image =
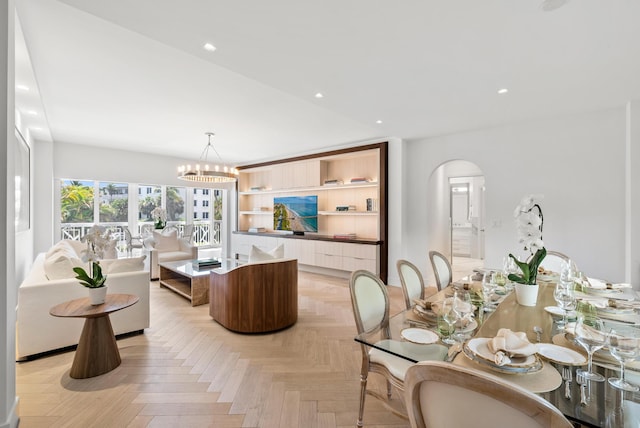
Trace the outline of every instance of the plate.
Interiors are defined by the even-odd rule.
[[[625,308],[618,308],[607,306],[608,307],[600,308],[596,308],[596,312],[601,312],[607,314],[632,314],[636,311],[633,307]]]
[[[487,345],[489,338],[475,338],[469,340],[463,347],[464,354],[470,359],[486,366],[494,370],[505,373],[532,373],[541,370],[544,366],[536,354],[525,357],[512,357],[510,363],[500,366],[496,365],[494,361],[494,355],[489,349]]]
[[[463,328],[462,328],[457,325],[459,323],[456,323],[455,333],[467,333],[473,331],[478,327],[478,322],[474,319],[473,319]]]
[[[439,338],[437,334],[429,330],[418,328],[408,328],[401,331],[401,337],[406,340],[413,343],[422,344],[431,344],[437,342]]]
[[[605,295],[607,296],[619,294],[623,292],[622,289],[615,289],[599,288],[595,288],[587,286],[583,286],[583,291],[587,293],[587,294],[600,295]]]
[[[559,307],[555,306],[548,306],[544,308],[545,311],[551,314],[559,317],[563,317],[565,313],[565,311]],[[577,314],[576,311],[568,311],[567,316],[568,319],[573,319],[577,318]]]
[[[538,350],[538,354],[552,362],[569,365],[585,365],[587,361],[586,357],[574,350],[550,343],[537,343]]]

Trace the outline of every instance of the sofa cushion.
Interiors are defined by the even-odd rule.
[[[192,252],[176,251],[166,251],[164,252],[158,252],[157,254],[158,258],[158,262],[162,263],[163,262],[174,261],[185,260],[189,260],[193,259]]]
[[[44,265],[45,276],[50,280],[70,278],[74,278],[76,275],[72,268],[76,267],[82,267],[86,269],[88,266],[82,262],[83,261],[76,256],[75,252],[67,248],[60,247],[46,258],[45,256]]]
[[[166,234],[156,231],[153,232],[153,239],[155,242],[154,248],[157,250],[162,252],[167,251],[180,251],[180,245],[177,234],[177,230],[172,230]]]
[[[254,245],[253,244],[249,255],[248,262],[251,263],[263,261],[267,261],[275,259],[279,259],[284,258],[284,247],[282,243],[271,251],[264,251]]]
[[[116,259],[109,259],[101,260],[100,264],[104,273],[109,274],[125,272],[140,271],[144,269],[144,261],[147,255],[142,255],[144,256],[130,258]]]

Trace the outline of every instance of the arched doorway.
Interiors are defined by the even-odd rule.
[[[468,274],[475,268],[481,268],[484,264],[484,232],[485,226],[484,187],[484,175],[479,166],[471,162],[463,160],[452,160],[442,164],[434,170],[429,179],[428,186],[428,204],[427,225],[429,250],[436,250],[447,256],[452,266],[454,280]]]

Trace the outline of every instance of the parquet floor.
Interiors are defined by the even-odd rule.
[[[151,282],[151,326],[145,334],[118,340],[123,364],[110,373],[90,379],[76,381],[68,376],[74,352],[67,352],[17,364],[17,391],[20,398],[20,427],[318,427],[354,427],[357,416],[361,351],[353,339],[356,331],[351,307],[347,280],[301,272],[299,283],[299,320],[293,327],[275,334],[243,335],[232,333],[215,323],[208,315],[208,304],[192,308],[186,300],[166,289],[160,289],[157,282]],[[408,427],[407,422],[386,411],[376,400],[368,396],[364,421],[367,427]],[[400,288],[389,287],[393,314],[402,308]],[[369,386],[384,392],[384,386],[379,376],[372,374]]]

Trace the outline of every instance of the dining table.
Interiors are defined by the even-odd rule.
[[[369,347],[377,349],[415,363],[426,360],[442,360],[490,373],[539,395],[560,410],[571,422],[587,427],[640,427],[640,392],[629,392],[616,389],[606,381],[598,382],[581,379],[577,376],[576,369],[586,369],[586,353],[567,331],[570,324],[564,325],[562,315],[550,309],[557,303],[554,298],[555,280],[540,282],[536,306],[523,306],[517,302],[516,293],[500,287],[500,294],[494,295],[495,305],[491,311],[485,311],[482,304],[476,306],[476,312],[471,331],[467,328],[453,345],[444,344],[438,334],[437,323],[413,307],[402,311],[390,317],[388,328],[356,335],[355,341]],[[523,332],[530,343],[536,345],[535,368],[515,372],[487,363],[472,353],[469,346],[475,342],[482,342],[482,338],[494,338],[501,329],[509,329],[514,332]],[[600,373],[606,378],[619,376],[620,365],[605,349],[595,353],[593,359],[594,370]],[[474,279],[468,278],[450,285],[424,300],[431,303],[453,296],[454,292],[463,288],[473,288]],[[622,318],[607,320],[610,328],[618,323],[628,328],[638,328],[640,334],[640,316],[632,315],[630,320]],[[640,384],[640,362],[636,361],[627,365],[626,376],[631,381]],[[543,349],[563,350],[578,357],[574,360],[550,357]],[[438,336],[438,340],[413,340],[411,334],[425,332],[424,337]],[[629,290],[632,299],[639,297],[635,291]]]

